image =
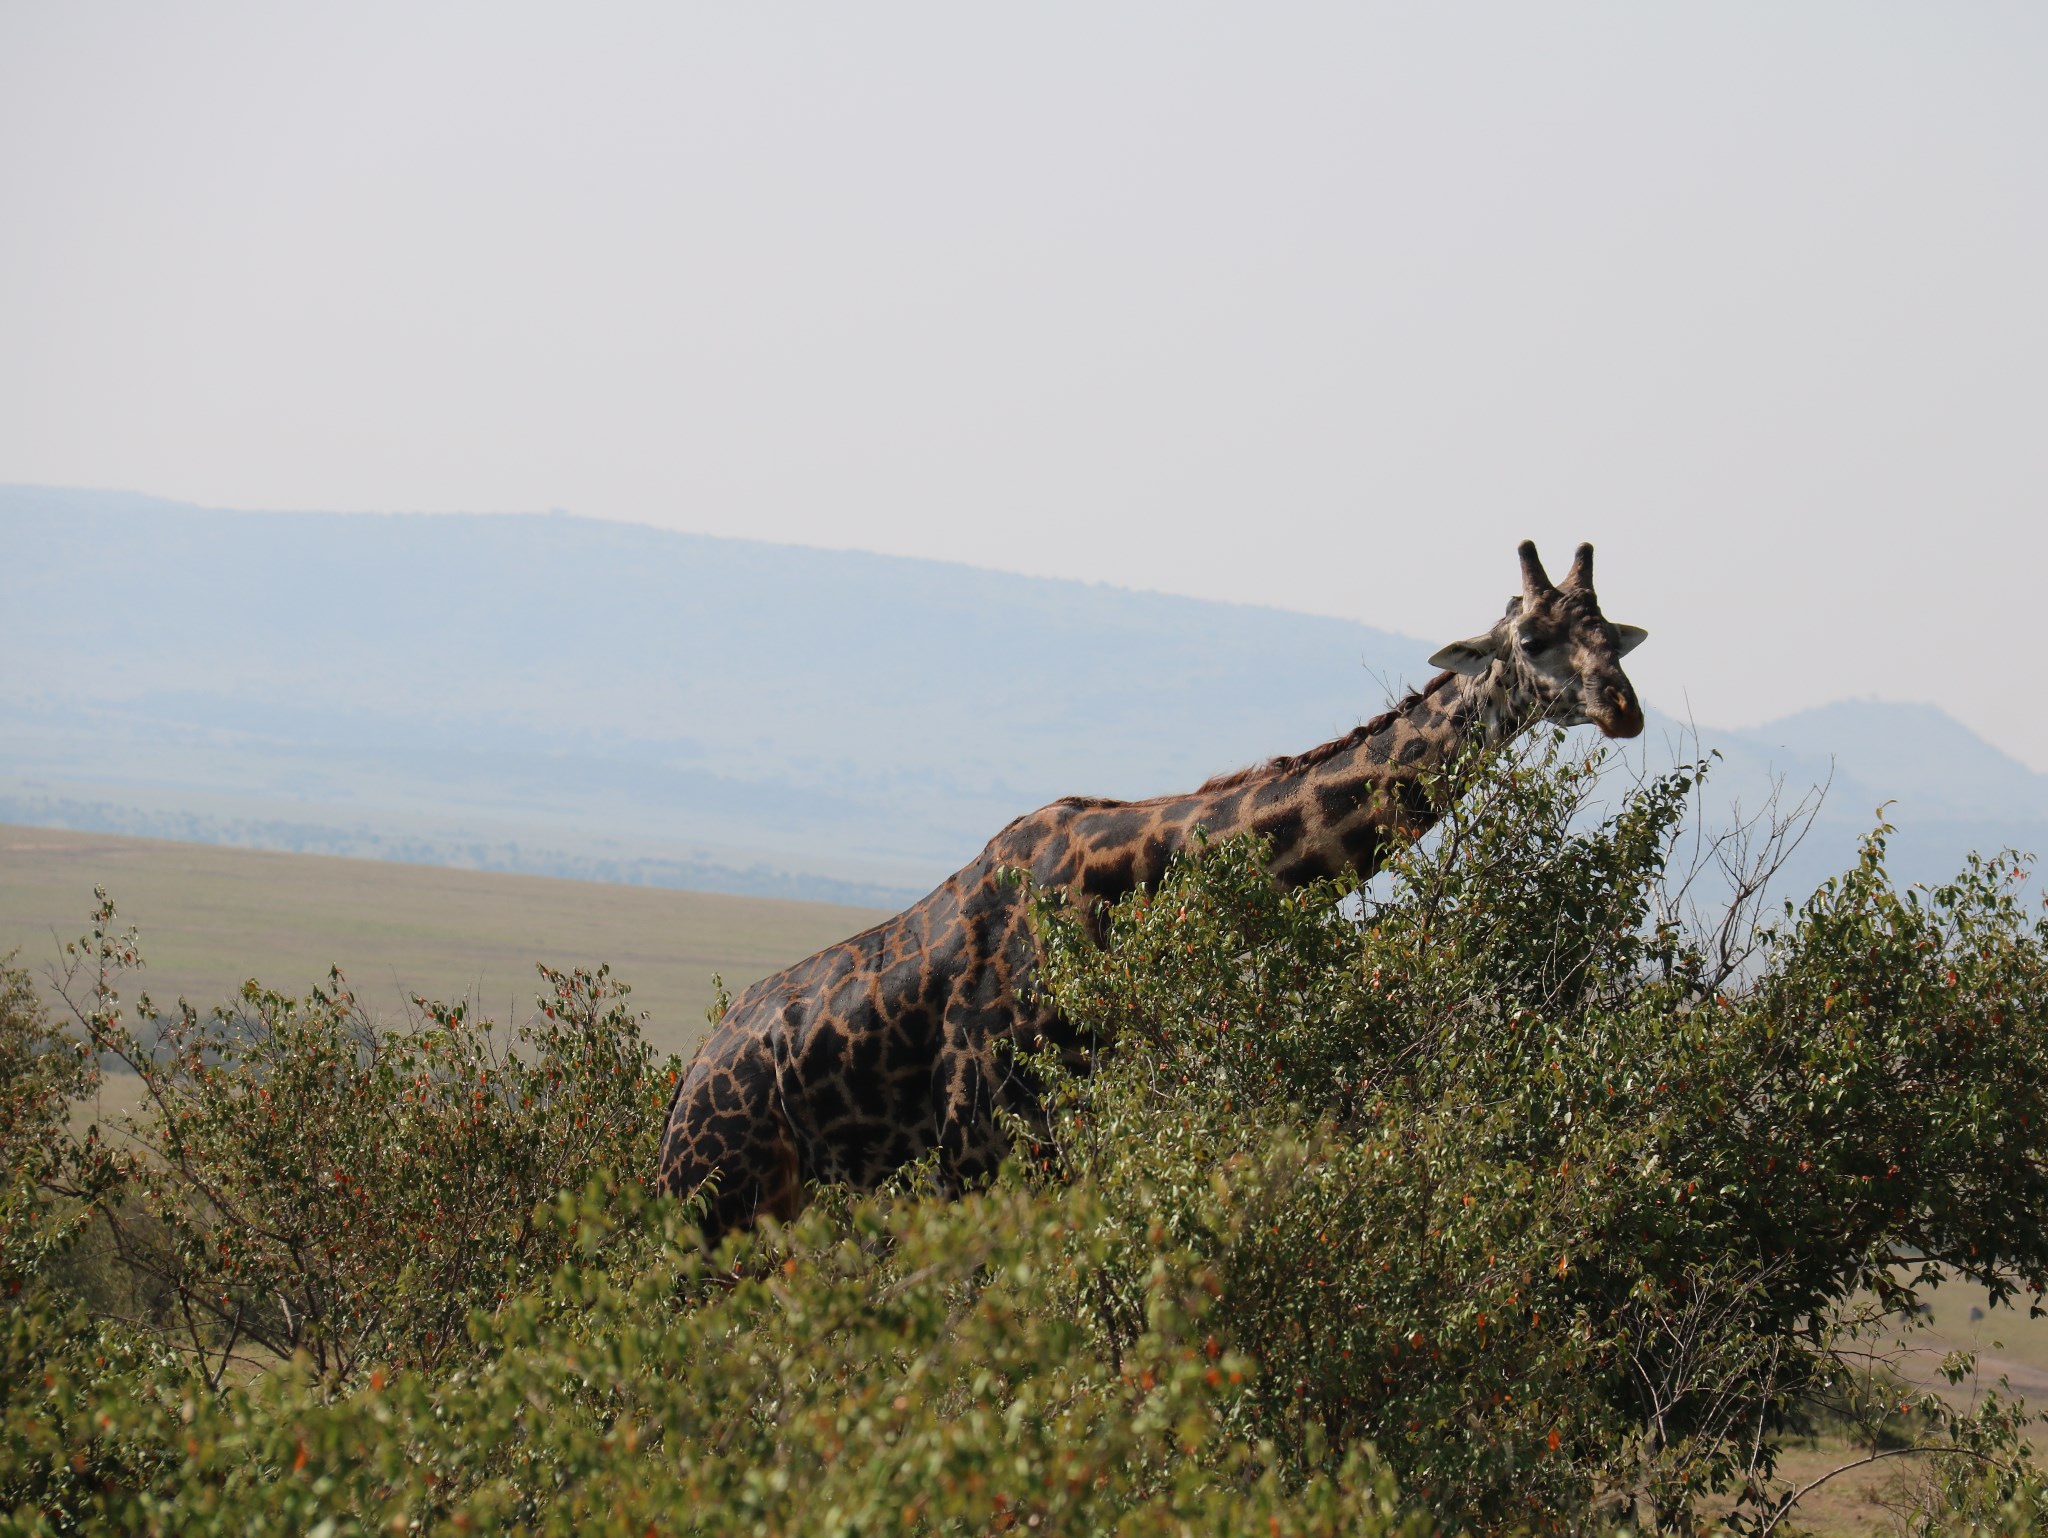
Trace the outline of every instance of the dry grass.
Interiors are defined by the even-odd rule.
[[[2048,1317],[2030,1319],[2026,1303],[1993,1309],[1982,1287],[1953,1279],[1922,1294],[1931,1310],[1926,1326],[1900,1341],[1906,1352],[1898,1367],[1915,1387],[1933,1389],[1960,1406],[1971,1406],[1985,1389],[1995,1389],[2004,1397],[2020,1396],[2036,1408],[2048,1407]],[[1865,1453],[1839,1436],[1789,1444],[1778,1461],[1779,1478],[1796,1488],[1843,1469],[1801,1501],[1786,1529],[1823,1538],[1851,1538],[1902,1531],[1899,1515],[1910,1501],[1910,1487],[1928,1471],[1918,1457],[1892,1458],[1851,1468]],[[1960,1348],[1978,1353],[1978,1374],[1953,1387],[1938,1372],[1944,1355]],[[2048,1452],[2048,1438],[2037,1425],[2031,1435],[2037,1456]]]
[[[702,1034],[715,971],[735,990],[873,922],[882,914],[863,908],[466,871],[0,825],[0,956],[12,950],[39,975],[57,954],[57,941],[83,931],[95,884],[103,884],[140,933],[148,966],[138,981],[161,1003],[183,996],[202,1006],[228,998],[251,976],[285,992],[302,992],[339,963],[364,1002],[391,1018],[401,1017],[410,993],[449,1000],[472,995],[495,1017],[524,1019],[532,1007],[537,960],[560,966],[609,962],[651,1016],[647,1033],[659,1050],[688,1052]]]
[[[1785,1525],[1789,1529],[1823,1538],[1853,1538],[1897,1532],[1903,1499],[1900,1460],[1893,1459],[1848,1468],[1805,1496]],[[1826,1438],[1789,1447],[1781,1454],[1778,1465],[1779,1477],[1797,1489],[1855,1462],[1865,1454],[1837,1438]]]
[[[2013,1304],[1993,1309],[1983,1289],[1961,1280],[1952,1280],[1922,1295],[1931,1312],[1926,1329],[1914,1333],[1908,1343],[1913,1352],[1906,1374],[1913,1381],[1935,1388],[1958,1401],[1967,1402],[1984,1389],[1996,1387],[2003,1396],[2021,1395],[2036,1408],[2048,1408],[2048,1317],[2030,1318],[2026,1294]],[[1953,1390],[1937,1375],[1942,1355],[1957,1348],[1978,1353],[1978,1374]]]

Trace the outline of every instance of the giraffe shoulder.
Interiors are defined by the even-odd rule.
[[[1000,830],[984,849],[984,856],[1001,863],[1029,863],[1029,858],[1050,840],[1059,839],[1082,814],[1128,805],[1123,801],[1101,797],[1072,796],[1062,798],[1013,819]]]
[[[975,872],[987,876],[1004,869],[1024,869],[1041,885],[1053,886],[1069,884],[1079,872],[1085,830],[1105,812],[1113,813],[1132,804],[1104,797],[1073,796],[1062,798],[1011,820],[987,845],[963,877]]]

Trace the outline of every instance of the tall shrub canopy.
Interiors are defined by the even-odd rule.
[[[1997,1398],[1963,1414],[1893,1373],[1928,1292],[1964,1276],[2027,1308],[2047,1284],[2048,933],[2017,904],[2018,862],[1980,860],[1936,890],[1895,890],[1877,829],[1857,865],[1761,928],[1697,932],[1680,919],[1670,858],[1699,769],[1621,787],[1600,810],[1601,771],[1556,741],[1460,768],[1452,816],[1359,896],[1336,882],[1278,891],[1256,840],[1197,846],[1156,888],[1096,915],[1041,899],[1042,986],[1095,1049],[1087,1072],[1031,1059],[1046,1105],[991,1188],[949,1201],[910,1177],[877,1197],[823,1191],[802,1219],[703,1250],[685,1209],[639,1191],[668,1078],[604,973],[553,971],[523,1035],[436,1005],[398,1033],[367,1020],[335,981],[299,1001],[255,988],[231,1009],[135,1032],[103,980],[81,1014],[151,1088],[128,1163],[28,1115],[42,1157],[10,1212],[13,1275],[1,1492],[20,1531],[176,1529],[818,1533],[1592,1531],[1620,1523],[1687,1530],[1708,1510],[1768,1527],[1793,1493],[1774,1473],[1784,1438],[1825,1426],[1851,1448],[1920,1460],[1922,1523],[2020,1531],[2042,1513],[2022,1415]],[[61,1100],[74,1072],[45,1035],[0,1065]],[[103,977],[130,959],[107,910],[86,947]]]

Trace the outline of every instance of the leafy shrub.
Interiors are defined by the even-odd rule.
[[[562,1258],[550,1230],[534,1223],[536,1207],[600,1169],[635,1170],[651,1162],[660,1110],[677,1065],[657,1065],[608,970],[542,971],[541,1016],[508,1034],[461,1006],[415,1001],[421,1016],[404,1030],[380,1026],[365,1013],[338,972],[299,1000],[249,984],[238,1002],[203,1017],[187,1003],[160,1017],[141,996],[147,1043],[128,1024],[108,980],[139,961],[102,892],[93,933],[75,947],[95,980],[80,1012],[93,1044],[137,1076],[145,1096],[111,1160],[121,1184],[120,1199],[100,1202],[104,1243],[161,1300],[154,1318],[215,1384],[253,1350],[258,1365],[302,1353],[316,1375],[345,1380],[370,1361],[431,1367],[464,1348],[468,1313],[545,1278]]]
[[[0,957],[0,1179],[0,1299],[18,1300],[33,1287],[71,1236],[80,1214],[52,1212],[45,1195],[46,1186],[62,1178],[72,1154],[66,1130],[71,1106],[91,1090],[95,1070],[88,1050],[55,1028],[29,974],[10,957]]]
[[[67,1288],[71,1263],[111,1178],[93,1140],[78,1142],[69,1135],[69,1113],[97,1084],[98,1070],[89,1047],[56,1027],[27,972],[0,958],[0,1165],[5,1183],[0,1189],[0,1511],[65,1512],[92,1486],[144,1483],[151,1472],[130,1463],[122,1447],[83,1448],[59,1435],[54,1391],[61,1380],[81,1400],[122,1394],[172,1365],[120,1330],[96,1319]]]
[[[514,1049],[460,1011],[429,1008],[411,1033],[372,1027],[338,981],[297,1002],[257,990],[205,1021],[182,1009],[148,1048],[122,1025],[113,982],[133,953],[106,908],[81,953],[95,982],[82,1011],[92,1036],[143,1073],[153,1099],[112,1188],[87,1185],[78,1148],[60,1158],[127,1264],[161,1280],[170,1313],[124,1324],[19,1308],[1,1483],[15,1530],[921,1532],[1285,1533],[1693,1529],[1710,1499],[1761,1529],[1788,1516],[1774,1455],[1783,1438],[1826,1423],[1887,1456],[1923,1458],[1919,1531],[2027,1532],[2044,1510],[2022,1410],[1995,1399],[1964,1416],[1885,1371],[1927,1290],[1962,1274],[2022,1303],[2048,1283],[2041,1093],[2048,1049],[2048,935],[2014,904],[2011,862],[1977,862],[1945,888],[1898,893],[1885,878],[1881,828],[1856,867],[1755,935],[1695,934],[1677,919],[1666,864],[1697,770],[1638,785],[1589,817],[1598,770],[1552,744],[1476,767],[1439,836],[1402,854],[1361,909],[1338,884],[1276,892],[1256,841],[1204,846],[1104,919],[1044,904],[1045,988],[1108,1052],[1081,1078],[1050,1062],[1041,1154],[960,1200],[824,1192],[800,1220],[703,1251],[686,1210],[613,1173],[649,1169],[666,1085],[605,974],[548,974],[547,1015]],[[237,1339],[276,1365],[250,1373]]]
[[[1244,1435],[1267,1435],[1292,1470],[1327,1469],[1354,1442],[1371,1441],[1408,1489],[1441,1514],[1488,1527],[1591,1510],[1683,1525],[1701,1493],[1733,1489],[1767,1511],[1775,1440],[1825,1404],[1881,1417],[1889,1407],[1856,1399],[1857,1363],[1916,1321],[1917,1292],[1954,1273],[2037,1297],[2048,1278],[2042,1088],[2048,1077],[2048,945],[2013,902],[2014,864],[1976,862],[1952,885],[1900,894],[1885,880],[1881,828],[1857,865],[1765,934],[1749,983],[1717,987],[1710,955],[1662,915],[1661,877],[1697,768],[1637,787],[1597,826],[1578,818],[1594,769],[1550,747],[1491,766],[1440,836],[1395,860],[1388,899],[1347,920],[1338,883],[1279,893],[1253,840],[1210,848],[1111,913],[1102,945],[1071,910],[1043,904],[1048,987],[1067,1016],[1121,1047],[1092,1078],[1060,1080],[1053,1127],[1065,1171],[1101,1195],[1104,1227],[1069,1302],[1115,1351],[1143,1319],[1147,1255],[1160,1236],[1219,1278],[1218,1331],[1262,1365]],[[1939,1446],[1975,1434],[1943,1423]]]
[[[626,1189],[601,1186],[557,1204],[549,1218],[569,1256],[550,1283],[471,1319],[478,1354],[450,1373],[381,1372],[337,1398],[292,1367],[214,1394],[102,1396],[69,1429],[76,1442],[184,1449],[154,1482],[99,1492],[82,1515],[87,1527],[301,1533],[333,1520],[348,1529],[638,1534],[677,1531],[839,1535],[916,1531],[1421,1533],[1423,1519],[1395,1517],[1391,1489],[1357,1458],[1327,1476],[1285,1485],[1215,1439],[1249,1364],[1204,1341],[1201,1288],[1157,1287],[1150,1325],[1115,1372],[1087,1351],[1083,1331],[1053,1308],[1046,1263],[1068,1227],[1088,1221],[1084,1197],[1040,1198],[1009,1186],[959,1202],[821,1204],[788,1230],[739,1240],[740,1277],[716,1277],[673,1202],[643,1207]]]

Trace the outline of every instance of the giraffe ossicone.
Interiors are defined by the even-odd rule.
[[[793,1217],[816,1181],[870,1189],[935,1147],[943,1180],[952,1188],[990,1173],[1007,1150],[999,1111],[1035,1116],[1034,1089],[1011,1065],[1016,1049],[1070,1044],[1071,1033],[1029,987],[1039,958],[1024,885],[1002,877],[1017,868],[1091,909],[1155,882],[1201,827],[1214,839],[1254,830],[1271,840],[1271,874],[1284,887],[1343,872],[1370,877],[1397,840],[1421,834],[1442,814],[1425,781],[1474,745],[1499,746],[1540,722],[1593,725],[1614,739],[1639,735],[1644,715],[1620,660],[1646,633],[1605,619],[1592,586],[1593,547],[1582,543],[1563,583],[1551,584],[1530,541],[1519,546],[1523,587],[1490,629],[1442,648],[1430,661],[1445,670],[1365,725],[1309,751],[1216,777],[1192,792],[1132,802],[1070,797],[1013,820],[966,866],[909,909],[742,991],[705,1039],[676,1088],[661,1146],[657,1187],[685,1197],[710,1184],[704,1227],[707,1242],[762,1215]]]

